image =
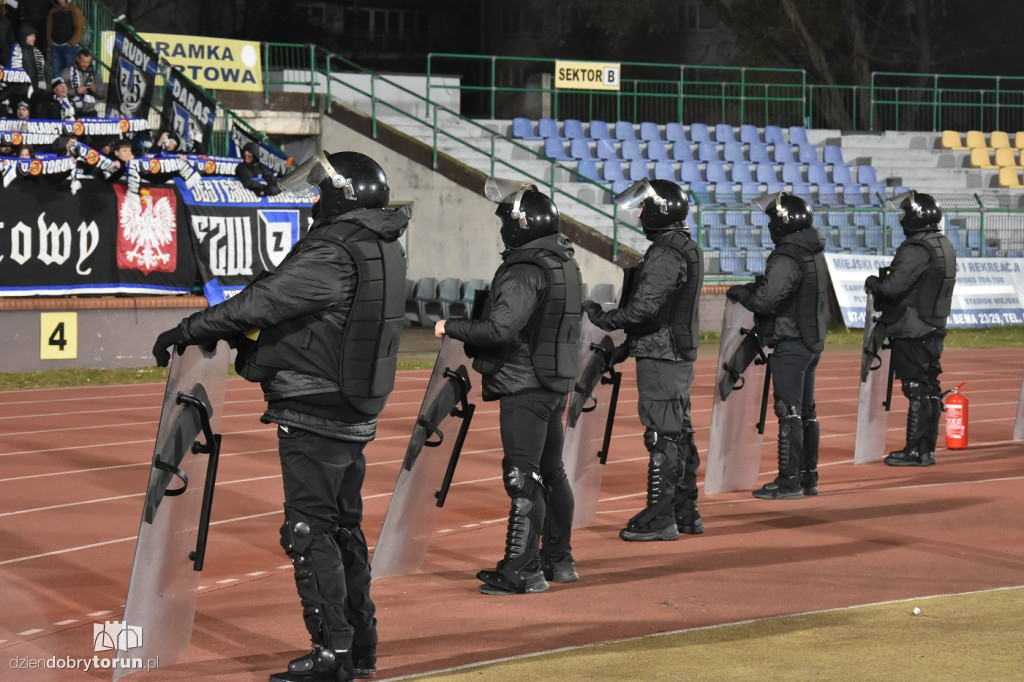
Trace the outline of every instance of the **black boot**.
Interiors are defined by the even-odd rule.
[[[673,500],[679,468],[677,442],[664,438],[659,438],[656,432],[649,430],[645,435],[645,443],[650,451],[647,484],[646,508],[633,516],[619,534],[621,539],[634,542],[677,540],[679,535],[673,511]]]
[[[682,458],[683,472],[676,487],[674,501],[676,525],[679,533],[691,535],[702,534],[705,529],[697,504],[698,493],[697,476],[700,464],[699,452],[691,433],[682,449]]]
[[[927,419],[925,419],[924,434],[921,443],[920,451],[922,466],[934,465],[936,461],[935,453],[938,436],[938,429],[943,409],[941,396],[937,394],[927,396],[924,401],[927,406]]]
[[[799,477],[803,437],[803,426],[799,411],[795,406],[787,406],[783,401],[776,401],[774,407],[779,420],[778,455],[778,465],[779,471],[777,479],[752,492],[753,496],[762,499],[798,499],[804,496]]]
[[[805,496],[814,496],[818,494],[818,474],[817,470],[820,435],[820,428],[816,416],[816,407],[812,404],[809,409],[804,409],[803,422],[803,450],[800,471],[800,484]]]
[[[571,550],[570,540],[574,511],[574,499],[572,489],[567,479],[564,469],[560,467],[557,471],[544,473],[545,503],[545,513],[540,552],[545,580],[560,583],[571,583],[579,580]]]
[[[355,679],[355,673],[350,652],[346,650],[336,651],[315,646],[310,653],[289,662],[288,670],[273,674],[269,677],[270,682],[348,682]]]
[[[495,570],[481,570],[475,576],[484,583],[478,588],[481,593],[491,595],[531,594],[548,590],[538,549],[539,536],[537,531],[544,517],[544,504],[539,485],[528,487],[533,497],[515,496],[511,500],[506,539],[505,557],[498,562]]]
[[[903,387],[903,392],[908,398],[908,407],[906,429],[906,440],[905,447],[901,450],[890,452],[884,460],[885,464],[892,466],[928,466],[934,463],[934,457],[922,457],[921,450],[925,438],[930,409],[930,403],[923,394],[924,386],[917,382],[906,382]]]

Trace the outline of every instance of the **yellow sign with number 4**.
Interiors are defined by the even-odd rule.
[[[77,359],[77,312],[60,312],[56,313],[40,313],[40,359]]]

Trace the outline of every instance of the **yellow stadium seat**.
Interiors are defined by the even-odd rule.
[[[1005,167],[1000,169],[998,177],[999,187],[1020,189],[1024,189],[1024,185],[1021,184],[1021,179],[1018,171],[1012,168]]]
[[[1019,131],[1015,133],[1014,140],[1014,147],[1018,149],[1024,149],[1024,131]]]
[[[990,148],[986,141],[984,133],[979,130],[969,130],[966,134],[966,146],[972,149],[979,148],[986,149]]]
[[[1008,134],[1003,131],[993,131],[990,133],[989,146],[994,149],[1007,148],[1011,147]]]
[[[1024,167],[1019,161],[1014,149],[1008,148],[1000,148],[995,150],[995,165],[1002,167],[1006,167],[1019,169]]]
[[[954,130],[945,130],[942,132],[941,143],[943,148],[953,150],[967,150],[968,148],[964,146],[959,132]],[[1018,134],[1024,138],[1024,132]]]
[[[991,163],[990,150],[985,148],[973,148],[971,151],[970,162],[972,167],[982,169],[991,169],[998,167]]]

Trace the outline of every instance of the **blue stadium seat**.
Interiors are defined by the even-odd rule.
[[[589,124],[589,139],[610,139],[611,137],[608,127],[608,124],[602,120],[591,120]]]
[[[697,156],[698,160],[707,162],[720,160],[718,146],[715,142],[708,140],[697,143]]]
[[[981,241],[980,230],[977,228],[968,228],[965,232],[965,241],[967,248],[973,251],[977,250],[980,254],[981,250]]]
[[[746,163],[746,155],[744,151],[743,145],[737,142],[728,142],[723,145],[722,154],[722,160],[729,162],[733,162]]]
[[[737,248],[748,249],[754,249],[758,247],[757,238],[761,229],[748,226],[739,226],[734,231],[734,240]]]
[[[704,179],[709,183],[729,182],[727,174],[725,170],[725,164],[719,161],[708,161],[705,166],[705,171],[703,175]]]
[[[751,145],[762,142],[758,128],[752,124],[742,124],[740,128],[739,138],[740,142]]]
[[[676,172],[674,164],[669,161],[656,161],[655,163],[653,175],[654,179],[667,180],[674,182],[679,183],[679,178]]]
[[[745,253],[733,248],[723,248],[720,252],[719,267],[723,273],[738,275],[748,275],[753,274],[747,270],[743,262]]]
[[[732,163],[730,173],[731,182],[745,184],[754,182],[754,179],[751,173],[749,164],[744,161],[741,161]]]
[[[628,174],[627,179],[634,182],[647,178],[649,179],[649,169],[648,164],[644,159],[630,161],[628,165]]]
[[[706,191],[708,184],[702,175],[699,163],[695,161],[684,161],[680,165],[680,181],[689,185],[692,191]]]
[[[469,310],[461,304],[462,293],[461,288],[461,283],[458,278],[450,277],[441,280],[438,287],[437,299],[441,306],[441,313],[443,318],[460,317],[468,317]]]
[[[666,161],[670,158],[667,146],[665,142],[659,139],[657,140],[651,140],[647,142],[646,157],[647,158],[654,161]]]
[[[673,143],[671,154],[672,161],[695,161],[696,157],[694,154],[693,145],[689,142],[684,140],[680,140]]]
[[[531,119],[520,117],[515,117],[512,123],[512,137],[517,139],[530,140],[538,140],[542,138],[534,132],[533,123]]]
[[[619,120],[615,122],[614,131],[614,137],[619,140],[624,141],[637,139],[634,127],[632,122]]]
[[[597,160],[590,146],[590,141],[585,138],[570,138],[569,155],[573,158],[580,160]]]
[[[796,160],[794,156],[794,148],[788,144],[774,145],[772,152],[772,159],[774,163],[788,164],[789,163],[796,163]]]
[[[540,118],[538,124],[538,132],[541,137],[547,139],[554,139],[562,141],[569,139],[560,135],[558,122],[551,118]]]
[[[765,270],[767,256],[765,250],[754,248],[746,250],[745,267],[753,274],[763,274]]]
[[[623,179],[619,180],[612,181],[611,189],[612,195],[617,195],[622,192],[629,188],[633,184],[634,183],[627,179]]]
[[[822,161],[827,164],[846,165],[842,155],[841,147],[837,145],[830,145],[826,144],[823,148],[822,157]]]
[[[831,177],[831,181],[837,185],[841,186],[852,185],[857,185],[852,178],[850,169],[848,165],[844,163],[833,163],[832,166]]]
[[[838,236],[838,244],[839,248],[845,251],[853,252],[860,247],[860,235],[861,229],[851,225],[838,228],[837,234]]]
[[[782,145],[789,145],[786,141],[781,127],[776,125],[766,125],[764,128],[764,141],[768,144],[777,146]]]
[[[872,197],[877,194],[886,195],[886,184],[877,180],[875,169],[869,165],[861,165],[857,167],[857,182],[866,186],[866,190]]]
[[[780,191],[785,188],[785,183],[780,181],[775,165],[771,163],[761,163],[757,165],[755,172],[755,178],[758,182],[766,187],[766,193],[775,193]]]
[[[743,205],[742,196],[738,193],[737,188],[731,181],[720,181],[718,182],[709,182],[712,190],[715,202],[724,206],[738,206]]]
[[[602,177],[605,182],[612,182],[625,180],[622,170],[622,165],[619,161],[613,160],[605,160],[602,166]]]
[[[621,146],[621,155],[624,160],[632,160],[643,159],[644,157],[639,141],[635,139],[630,140],[623,140]]]
[[[690,125],[689,137],[690,141],[698,143],[704,141],[712,140],[708,126],[705,123],[697,122]]]
[[[806,132],[806,128],[802,126],[791,126],[789,129],[789,143],[797,145],[809,144]]]
[[[865,240],[865,247],[869,250],[876,254],[881,254],[883,250],[883,243],[884,243],[882,230],[878,227],[872,227],[870,228],[865,228],[864,236]]]
[[[821,163],[818,153],[817,148],[812,145],[806,144],[796,145],[797,149],[797,160],[805,164],[816,164]]]
[[[750,143],[748,149],[747,154],[748,158],[751,163],[772,163],[770,156],[768,145],[766,143],[756,141]]]
[[[665,137],[666,141],[676,142],[683,141],[690,141],[686,134],[684,126],[678,122],[670,122],[666,124],[665,133]]]
[[[840,228],[852,225],[851,217],[849,211],[839,211],[833,210],[828,212],[823,216],[825,225],[829,227]]]
[[[566,119],[563,124],[563,130],[565,137],[572,139],[585,138],[587,137],[584,131],[582,122],[577,119]]]
[[[661,133],[658,124],[648,121],[640,122],[640,139],[647,141],[662,140]]]
[[[575,160],[566,153],[566,146],[564,140],[557,138],[546,138],[544,146],[544,154],[549,158],[558,161],[568,161]]]
[[[620,159],[615,142],[609,139],[601,138],[596,140],[595,146],[596,158],[603,160],[616,160]]]
[[[723,123],[720,123],[715,126],[714,138],[717,143],[729,143],[736,142],[735,131],[732,125]]]
[[[414,289],[413,297],[417,310],[417,322],[421,325],[427,327],[433,327],[434,323],[442,318],[442,307],[437,298],[437,282],[435,278],[429,277],[424,277],[417,282]]]
[[[592,160],[580,160],[577,165],[577,173],[584,178],[597,182],[603,182],[603,179],[599,175],[596,162]]]

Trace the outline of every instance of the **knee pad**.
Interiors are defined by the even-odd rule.
[[[527,470],[515,463],[503,461],[503,483],[508,496],[514,498],[523,497],[532,498],[536,487],[543,484],[539,473]]]
[[[816,405],[812,402],[809,406],[805,406],[802,410],[801,417],[806,424],[813,421],[816,422]]]
[[[313,529],[305,516],[288,508],[285,512],[286,520],[280,530],[281,537],[280,542],[283,549],[289,557],[302,556],[306,555],[313,540]]]

